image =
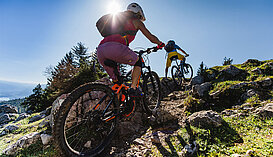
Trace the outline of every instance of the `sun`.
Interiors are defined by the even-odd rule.
[[[121,11],[121,7],[120,3],[116,0],[111,0],[108,4],[107,8],[107,12],[115,15],[116,14]]]

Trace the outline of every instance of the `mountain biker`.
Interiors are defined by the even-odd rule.
[[[174,40],[169,40],[165,47],[164,46],[165,51],[169,54],[168,55],[166,63],[165,74],[165,78],[167,78],[168,70],[168,69],[171,65],[172,60],[175,59],[184,60],[184,56],[177,52],[177,49],[184,53],[186,56],[186,57],[190,55],[188,54],[177,45],[176,45]]]
[[[166,45],[158,39],[155,35],[151,34],[149,30],[145,26],[143,22],[146,20],[142,9],[137,3],[132,3],[128,5],[128,6],[126,11],[122,12],[127,18],[123,26],[125,35],[123,34],[112,34],[108,36],[104,37],[104,38],[100,43],[97,49],[97,53],[98,59],[100,63],[104,68],[109,75],[113,82],[117,82],[117,76],[115,76],[113,68],[105,65],[104,62],[107,58],[108,59],[112,60],[118,63],[127,64],[134,66],[132,73],[132,82],[131,86],[129,90],[129,95],[133,97],[143,96],[142,95],[141,91],[136,87],[138,79],[140,76],[142,63],[140,59],[138,58],[137,54],[128,47],[130,43],[134,40],[136,33],[140,30],[144,35],[148,39],[153,43],[158,44],[157,48],[162,48]]]

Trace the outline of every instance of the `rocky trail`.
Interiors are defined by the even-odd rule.
[[[148,116],[143,110],[141,105],[137,105],[135,111],[129,118],[125,118],[120,121],[117,133],[110,146],[102,156],[125,157],[136,157],[144,156],[148,157],[159,156],[175,156],[179,157],[186,156],[232,156],[236,157],[245,156],[273,156],[273,60],[261,61],[251,59],[242,64],[225,66],[218,66],[208,69],[204,74],[194,77],[192,82],[185,84],[181,87],[177,87],[171,79],[161,79],[162,96],[161,106],[153,116]],[[0,106],[0,156],[63,156],[55,148],[52,136],[51,127],[54,120],[54,115],[67,95],[63,94],[54,101],[52,107],[39,113],[27,114],[26,113],[18,114],[15,108],[8,105]]]

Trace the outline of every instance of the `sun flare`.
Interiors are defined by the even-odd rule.
[[[115,0],[111,0],[108,4],[107,8],[107,12],[111,13],[112,14],[116,14],[121,11],[121,6],[119,2],[120,1]]]

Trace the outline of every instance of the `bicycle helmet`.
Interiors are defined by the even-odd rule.
[[[128,11],[130,11],[137,14],[139,17],[140,15],[140,20],[143,21],[147,20],[146,19],[144,15],[144,13],[140,5],[136,3],[132,3],[128,5],[127,10]]]
[[[167,44],[170,45],[174,46],[175,45],[175,41],[173,40],[169,40]]]

